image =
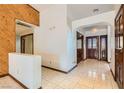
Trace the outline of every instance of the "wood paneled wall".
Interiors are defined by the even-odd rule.
[[[0,4],[0,76],[8,73],[8,53],[11,52],[15,52],[16,48],[16,30],[15,32],[16,25],[15,27],[16,23],[16,19],[39,26],[39,12],[29,5],[25,4]]]

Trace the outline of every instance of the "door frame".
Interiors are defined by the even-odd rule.
[[[34,37],[33,33],[29,33],[31,34],[22,35],[21,38],[21,52],[22,54],[24,50],[25,51],[23,47],[22,48],[23,42],[23,38],[27,36],[32,36],[32,54],[34,54]]]

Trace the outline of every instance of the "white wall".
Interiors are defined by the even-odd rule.
[[[75,35],[74,37],[75,34],[74,34],[72,30],[71,32],[71,28],[70,30],[68,25],[68,33],[67,44],[67,48],[68,62],[68,68],[70,68],[74,67],[77,63],[77,59],[75,57],[75,49],[74,46],[75,48],[74,43],[75,37],[74,39]]]
[[[115,14],[117,14],[120,8],[121,4],[116,4],[114,8],[115,8]]]
[[[67,12],[66,5],[54,5],[45,11],[40,13],[40,28],[36,30],[38,30],[39,31],[35,31],[34,34],[34,41],[35,48],[34,46],[35,52],[36,54],[40,54],[43,58],[43,65],[54,68],[68,72],[66,71],[70,70],[73,66],[72,66],[74,63],[74,59],[73,59],[69,57],[74,55],[69,55],[71,51],[72,54],[72,51],[70,49],[71,46],[69,45],[71,44],[73,35],[70,30],[67,24]],[[74,49],[72,48],[71,48],[72,50]],[[68,44],[69,42],[70,44]]]
[[[109,34],[110,35],[111,35],[109,39],[109,42],[107,43],[112,44],[109,46],[111,46],[110,50],[111,48],[110,52],[111,50],[110,56],[111,54],[110,63],[111,61],[110,66],[111,70],[112,68],[113,73],[115,73],[114,68],[115,62],[114,58],[115,60],[115,55],[114,57],[115,53],[115,50],[114,52],[115,48],[115,44],[114,39],[115,41],[114,36],[114,23],[115,15],[115,11],[112,11],[108,12],[97,15],[85,18],[78,20],[73,21],[72,24],[72,30],[74,31],[78,28],[82,26],[95,24],[103,22],[103,23],[107,23],[111,28],[110,30],[111,30]]]

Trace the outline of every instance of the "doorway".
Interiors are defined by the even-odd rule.
[[[92,59],[96,59],[100,60],[107,61],[107,35],[101,35],[99,36],[94,36],[86,37],[86,58],[89,59],[87,58]]]
[[[33,33],[31,34],[29,34],[21,36],[21,53],[32,54],[33,54]]]
[[[86,58],[94,59],[98,59],[99,57],[99,50],[98,52],[99,48],[99,41],[98,36],[92,36],[90,37],[86,37]]]
[[[84,40],[83,42],[84,38],[84,37],[81,33],[77,32],[77,63],[81,62],[84,58],[84,46],[83,48],[84,44]]]
[[[18,53],[33,54],[33,49],[34,51],[33,47],[34,49],[33,45],[34,47],[33,34],[33,29],[34,31],[33,27],[22,22],[18,21],[16,23],[16,52]]]

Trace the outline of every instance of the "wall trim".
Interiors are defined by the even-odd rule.
[[[73,69],[77,67],[77,65],[76,65],[68,71],[66,71],[68,72],[64,71],[50,67],[42,65],[42,67],[46,68],[60,72],[67,74],[73,70]]]
[[[110,62],[107,61],[107,62],[109,65],[110,71],[112,75],[114,80],[116,81],[115,76],[110,66]]]
[[[5,75],[0,75],[0,78],[8,76],[8,74],[3,74]]]
[[[77,67],[77,65],[74,66],[74,67],[70,69],[67,73],[71,72],[71,71]]]
[[[111,73],[115,81],[115,77],[113,72],[111,68],[110,69]]]
[[[57,71],[67,74],[67,73],[68,72],[64,71],[57,69],[50,67],[42,65],[42,67],[46,68]]]

